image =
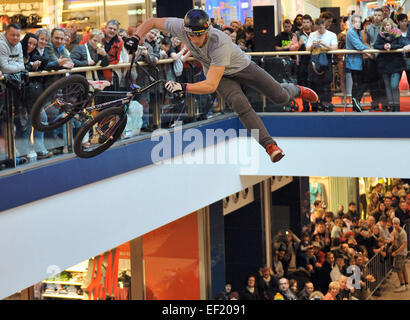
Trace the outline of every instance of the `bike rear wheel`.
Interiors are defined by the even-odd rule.
[[[120,136],[125,128],[127,121],[127,116],[123,108],[116,107],[103,110],[94,117],[86,122],[80,129],[74,139],[74,151],[76,155],[82,158],[88,158],[96,156],[108,149]]]
[[[72,76],[62,78],[51,85],[43,92],[35,102],[31,111],[30,118],[31,124],[36,130],[43,131],[51,131],[61,126],[68,121],[81,109],[88,98],[89,86],[88,82],[82,75],[70,75]]]

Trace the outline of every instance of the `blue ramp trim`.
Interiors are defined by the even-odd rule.
[[[318,114],[314,115],[308,114],[301,114],[297,115],[291,114],[269,114],[265,113],[260,115],[272,137],[324,137],[345,138],[349,137],[354,138],[410,138],[410,132],[409,126],[410,122],[410,113],[380,114],[374,113],[370,114],[360,113],[341,114],[336,113],[328,114]]]
[[[96,157],[88,159],[75,158],[4,177],[0,179],[0,192],[1,196],[0,207],[0,212],[9,209],[38,200],[101,180],[105,179],[153,164],[151,157],[151,149],[160,142],[147,139],[110,149]],[[217,141],[206,141],[205,139],[207,130],[212,130],[221,129],[225,131],[231,128],[238,134],[238,117],[232,118],[200,125],[193,128],[202,133],[204,147],[215,144]],[[181,148],[175,150],[171,149],[171,155],[167,158],[172,158],[181,154],[187,145],[193,141],[182,141]],[[169,133],[173,147],[174,143],[174,132]],[[189,129],[182,129],[182,134]]]

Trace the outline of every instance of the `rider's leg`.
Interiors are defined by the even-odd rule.
[[[268,144],[275,144],[273,139],[268,132],[264,124],[260,118],[250,104],[247,98],[241,88],[238,82],[224,76],[221,80],[217,89],[218,94],[222,97],[227,104],[238,114],[240,120],[244,126],[249,132],[253,129],[259,129],[259,142],[265,149]]]
[[[302,92],[301,87],[290,83],[280,83],[274,79],[271,75],[252,61],[248,67],[230,77],[241,82],[243,84],[254,88],[267,97],[276,104],[287,104],[291,100],[301,96],[301,93],[310,93],[308,92]],[[307,96],[308,100],[313,100],[317,99],[317,95],[312,92],[313,97]]]

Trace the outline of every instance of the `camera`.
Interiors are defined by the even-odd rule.
[[[123,38],[124,44],[125,49],[129,51],[130,55],[131,54],[135,53],[138,49],[138,45],[140,40],[138,36],[134,35],[134,36],[126,38]]]

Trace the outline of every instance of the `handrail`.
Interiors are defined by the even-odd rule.
[[[129,67],[130,63],[121,63],[119,64],[115,64],[104,67],[97,66],[77,67],[70,69],[64,69],[48,71],[38,71],[29,73],[29,77],[48,76],[69,73],[75,73],[93,71],[115,69],[125,68]],[[369,49],[360,51],[358,50],[353,50],[340,49],[336,50],[331,50],[326,52],[329,54],[335,54],[339,55],[344,54],[364,54],[387,53],[400,53],[404,52],[403,49],[389,50],[385,50]],[[311,51],[274,51],[272,52],[246,52],[244,53],[250,56],[283,56],[306,55],[311,55]],[[157,63],[157,65],[168,64],[174,62],[174,60],[170,58],[166,59],[160,59]],[[148,66],[148,64],[144,62],[138,61],[138,64],[142,66]],[[194,61],[197,59],[190,57],[185,61]],[[0,74],[0,81],[5,78]]]

